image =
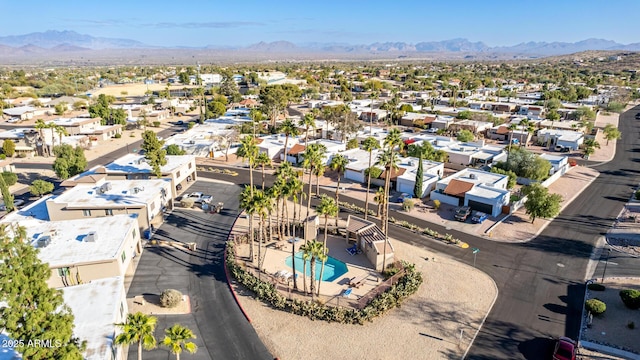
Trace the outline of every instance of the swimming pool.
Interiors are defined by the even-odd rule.
[[[343,262],[328,255],[327,261],[325,263],[323,277],[322,281],[332,282],[348,272],[347,265]],[[296,272],[302,273],[303,269],[302,251],[295,254],[296,259],[295,264]],[[316,260],[314,274],[316,280],[319,280],[322,262]],[[311,268],[310,261],[307,261],[306,272],[307,277],[311,275]],[[290,267],[292,267],[292,256],[288,256],[285,260],[285,264]]]

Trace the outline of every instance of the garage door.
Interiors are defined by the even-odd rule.
[[[473,210],[481,211],[490,215],[493,213],[491,205],[478,202],[477,201],[469,200],[468,202],[468,206]]]

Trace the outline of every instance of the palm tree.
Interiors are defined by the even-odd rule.
[[[346,167],[349,162],[348,158],[341,154],[337,154],[332,157],[329,167],[333,170],[337,172],[338,177],[337,180],[337,184],[335,196],[335,200],[336,204],[339,204],[339,193],[341,176],[344,171],[346,171]],[[336,217],[336,227],[338,227],[338,217]]]
[[[378,141],[373,137],[367,137],[363,142],[363,149],[369,153],[369,164],[368,169],[370,169],[372,164],[372,156],[373,150],[379,149],[380,145]],[[364,217],[366,221],[368,214],[369,197],[371,178],[370,171],[368,171],[367,178],[367,189],[365,203],[365,212]]]
[[[329,216],[336,216],[336,224],[337,222],[339,208],[335,200],[325,195],[323,195],[320,201],[320,203],[316,208],[317,213],[324,216],[324,234],[323,247],[328,251],[327,245],[328,231],[328,220]],[[318,284],[318,296],[320,293],[320,287],[323,275],[324,269],[324,265],[326,260],[325,258],[322,262],[319,281]]]
[[[262,187],[260,188],[264,189],[265,187],[265,168],[266,166],[270,166],[272,165],[272,161],[269,157],[267,153],[264,152],[260,152],[255,159],[254,162],[256,166],[261,166],[262,182]]]
[[[317,146],[317,157],[314,158],[315,162],[316,187],[316,196],[320,196],[320,190],[319,177],[323,175],[325,171],[325,156],[327,149],[325,145],[321,144],[315,144],[319,146]]]
[[[192,354],[197,351],[197,346],[192,342],[188,341],[188,340],[197,338],[196,337],[193,332],[189,329],[178,324],[176,324],[171,327],[165,330],[165,336],[163,340],[163,345],[169,347],[171,353],[176,354],[176,360],[180,360],[180,355],[184,349],[185,350]]]
[[[314,128],[314,132],[315,130],[315,118],[313,114],[309,113],[308,113],[298,122],[298,126],[305,127],[305,148],[306,148],[308,144],[309,134],[309,128]]]
[[[259,216],[260,220],[260,225],[258,245],[258,270],[261,270],[263,261],[262,251],[262,247],[264,240],[264,230],[266,227],[265,221],[267,216],[271,213],[273,204],[271,198],[262,190],[256,190],[253,197],[253,201],[256,211]]]
[[[374,196],[374,201],[378,204],[376,216],[377,217],[381,215],[381,208],[384,203],[384,189],[381,187],[379,187]]]
[[[308,220],[311,204],[312,180],[312,176],[315,172],[317,174],[316,168],[317,168],[322,160],[326,148],[323,144],[313,143],[308,146],[303,154],[303,167],[309,169],[308,194],[308,201],[307,206],[306,217]]]
[[[529,120],[525,118],[526,119],[521,120],[519,124],[521,126],[522,130],[522,132],[526,132],[525,131],[531,124]],[[527,136],[523,142],[524,144],[525,149],[528,141],[528,134]]]
[[[304,256],[310,259],[311,275],[310,273],[311,281],[311,285],[310,289],[312,294],[312,298],[315,298],[315,264],[316,260],[326,261],[327,257],[327,250],[320,241],[312,240],[301,246],[301,250],[303,251],[303,256]]]
[[[288,141],[290,136],[296,136],[300,133],[299,132],[297,127],[291,119],[287,119],[281,124],[280,131],[285,134],[284,155],[284,162],[288,161],[287,157],[288,149],[287,150],[288,145]]]
[[[397,170],[399,161],[398,155],[394,151],[392,146],[388,145],[388,148],[378,155],[378,164],[384,166],[386,172],[385,183],[383,214],[384,220],[381,219],[381,223],[384,225],[383,230],[385,237],[385,241],[383,249],[383,264],[382,269],[386,269],[386,256],[388,232],[389,206],[389,192],[391,172]]]
[[[385,169],[385,176],[384,193],[381,220],[382,231],[386,234],[388,215],[388,207],[389,203],[388,200],[390,193],[390,182],[391,174],[393,171],[398,169],[399,158],[397,154],[391,149],[386,149],[378,154],[376,165],[381,166]]]
[[[69,136],[69,135],[65,127],[61,126],[55,126],[54,129],[57,134],[58,134],[59,138],[59,145],[62,145],[62,137],[65,136]]]
[[[509,139],[508,150],[510,153],[512,143],[513,131],[517,129],[517,124],[511,123],[510,123],[507,128],[510,132],[509,135]]]
[[[254,195],[256,190],[252,186],[248,187],[246,185],[240,196],[240,202],[239,206],[244,210],[249,218],[249,231],[250,255],[252,263],[254,260],[254,235],[253,218],[257,210],[255,206],[254,199]]]
[[[124,345],[128,346],[137,343],[138,347],[138,360],[142,360],[142,349],[150,350],[156,347],[156,340],[153,334],[157,323],[157,318],[155,317],[146,315],[140,312],[137,312],[133,314],[128,314],[126,323],[115,324],[124,331],[117,335],[114,342],[118,345]]]
[[[372,91],[369,97],[371,101],[370,104],[370,126],[369,133],[372,134],[372,129],[373,111],[373,107],[374,99],[378,98],[378,96],[377,92],[373,91]]]
[[[34,126],[39,132],[41,139],[44,140],[43,129],[46,128],[47,128],[47,124],[45,123],[43,119],[37,119]]]
[[[256,139],[252,136],[246,136],[241,139],[241,143],[236,153],[238,157],[242,158],[243,160],[247,160],[249,166],[250,172],[250,185],[253,189],[253,167],[255,164],[255,159],[258,157],[259,149],[256,143]]]

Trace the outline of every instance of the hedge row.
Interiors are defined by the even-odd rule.
[[[387,291],[377,296],[361,310],[330,306],[312,301],[290,300],[278,292],[273,284],[260,280],[255,276],[238,265],[235,260],[234,242],[227,241],[227,267],[237,281],[255,293],[257,299],[269,303],[272,307],[298,315],[308,317],[312,320],[320,320],[350,324],[362,324],[384,314],[387,311],[395,307],[399,307],[403,301],[417,291],[423,281],[421,273],[415,270],[415,265],[405,263],[405,275],[399,279],[398,283],[394,285]]]

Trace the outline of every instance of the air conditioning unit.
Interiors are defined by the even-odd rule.
[[[40,248],[44,248],[48,246],[49,245],[51,241],[51,237],[47,235],[43,236],[41,236],[41,237],[37,239],[37,247]]]
[[[107,183],[102,184],[100,188],[101,192],[102,193],[106,193],[106,192],[111,190],[112,188],[112,184],[109,182],[105,182]]]
[[[475,179],[477,178],[476,174],[471,173],[470,175],[469,173],[469,178],[471,179]]]
[[[97,238],[97,233],[94,231],[90,231],[84,238],[84,242],[95,242]]]

